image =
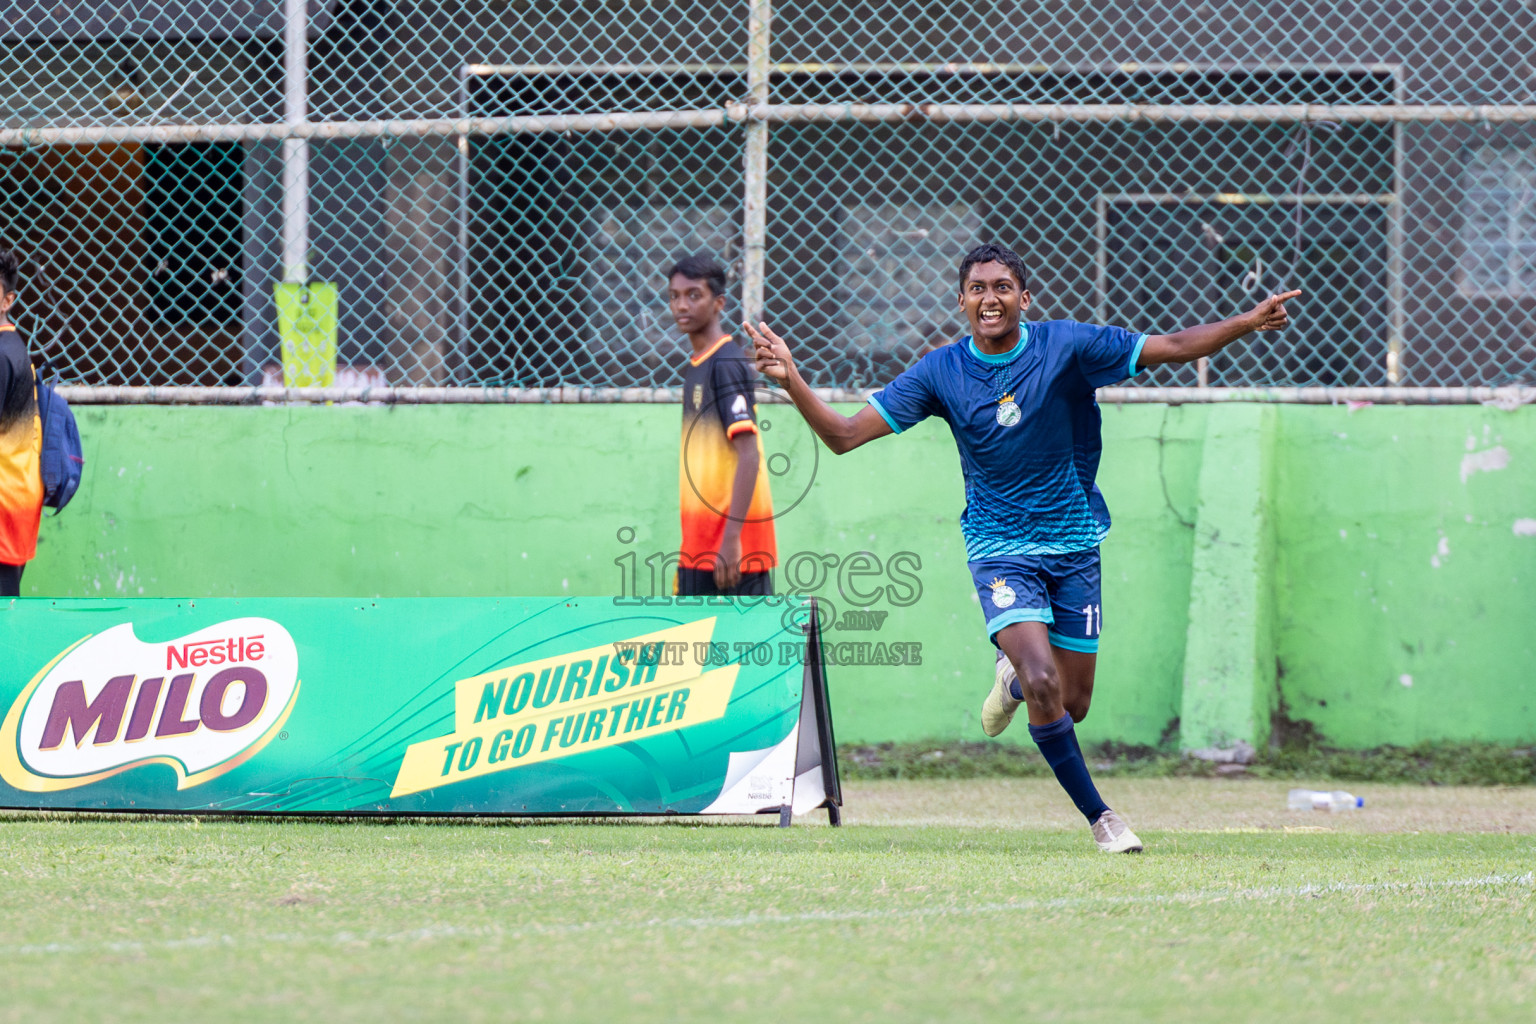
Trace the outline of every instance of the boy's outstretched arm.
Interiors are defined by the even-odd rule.
[[[744,322],[743,327],[753,344],[757,367],[760,373],[784,387],[790,398],[811,428],[835,454],[842,454],[869,441],[892,433],[892,428],[875,409],[867,405],[851,417],[843,416],[817,397],[799,374],[786,343],[763,322],[756,329]]]
[[[1172,334],[1147,336],[1138,361],[1138,369],[1165,363],[1186,363],[1212,354],[1249,333],[1284,329],[1290,322],[1283,303],[1300,295],[1299,289],[1282,294],[1272,295],[1247,313],[1219,322],[1188,328]]]

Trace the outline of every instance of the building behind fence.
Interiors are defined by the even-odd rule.
[[[1027,255],[1037,318],[1099,319],[1155,333],[1230,314],[1283,287],[1304,289],[1293,328],[1192,367],[1159,369],[1144,382],[1163,385],[1503,385],[1536,377],[1536,9],[1525,0],[1356,2],[1150,0],[1141,4],[934,0],[571,0],[565,1],[321,0],[0,3],[0,244],[24,257],[22,326],[68,380],[85,384],[244,385],[281,380],[274,283],[329,282],[340,290],[340,384],[671,386],[685,349],[667,314],[661,269],[682,252],[714,252],[734,270],[730,318],[758,308],[796,343],[813,384],[873,387],[961,330],[954,268],[969,245],[999,239]]]

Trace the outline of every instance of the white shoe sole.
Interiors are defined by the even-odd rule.
[[[1098,843],[1098,849],[1109,854],[1141,854],[1141,841],[1134,832],[1127,832],[1112,843]]]
[[[1143,845],[1137,836],[1127,828],[1120,836],[1108,843],[1098,843],[1099,850],[1106,853],[1136,853],[1143,852]]]
[[[1121,817],[1111,809],[1106,809],[1103,814],[1090,828],[1095,841],[1101,851],[1107,853],[1127,853],[1140,852],[1144,849],[1142,843]],[[1118,833],[1111,838],[1100,839],[1101,832],[1108,836],[1116,828],[1120,829]]]

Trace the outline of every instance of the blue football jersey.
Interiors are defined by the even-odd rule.
[[[1133,376],[1146,336],[1120,328],[1065,321],[1021,323],[1021,341],[1009,352],[993,357],[979,351],[969,336],[929,353],[868,400],[898,434],[931,415],[947,421],[960,453],[967,503],[961,519],[969,560],[1006,555],[1064,554],[1096,547],[1108,532],[1111,517],[1095,482],[1101,451],[1101,420],[1093,389]]]

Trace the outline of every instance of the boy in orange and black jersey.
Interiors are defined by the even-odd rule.
[[[26,345],[10,320],[9,313],[17,298],[19,283],[19,262],[11,252],[0,250],[0,597],[18,597],[23,566],[35,555],[44,495],[41,474],[41,429],[36,398],[36,380]]]
[[[678,329],[687,335],[694,350],[684,371],[682,441],[680,455],[681,556],[676,587],[678,596],[771,594],[771,570],[776,564],[776,546],[766,466],[756,422],[752,383],[757,372],[744,353],[721,328],[726,282],[725,269],[714,259],[697,256],[680,259],[668,272],[669,307]]]

